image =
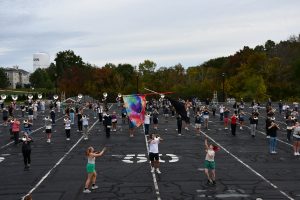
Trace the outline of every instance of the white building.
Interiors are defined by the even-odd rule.
[[[7,76],[9,80],[9,88],[16,89],[16,86],[19,85],[23,87],[26,85],[30,84],[29,78],[30,74],[30,73],[22,69],[18,69],[20,68],[17,66],[15,66],[11,68],[6,68],[4,69]]]

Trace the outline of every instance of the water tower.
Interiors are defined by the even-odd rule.
[[[33,56],[33,71],[34,71],[39,68],[45,68],[49,67],[50,63],[50,58],[49,54],[45,53],[41,53],[43,52],[39,53],[34,53]]]

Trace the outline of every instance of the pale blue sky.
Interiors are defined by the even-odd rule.
[[[137,65],[147,58],[157,63],[158,67],[163,66],[169,67],[180,63],[185,67],[198,65],[209,59],[233,54],[244,46],[254,47],[270,39],[276,42],[288,39],[290,35],[298,35],[300,31],[300,0],[294,0],[169,0],[25,0],[0,0],[0,66],[7,67],[18,65],[25,70],[32,71],[32,53],[45,52],[49,53],[52,62],[57,52],[70,49],[82,57],[84,61],[101,67],[106,63],[110,62],[115,64],[126,63]]]

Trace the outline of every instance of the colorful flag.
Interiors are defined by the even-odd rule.
[[[187,114],[187,113],[184,103],[171,99],[173,98],[166,97],[171,103],[172,105],[175,109],[178,114],[181,115],[182,119],[186,122],[190,121],[189,120]]]
[[[146,104],[146,100],[145,95],[123,95],[124,104],[127,112],[127,114],[130,120],[134,125],[134,126],[138,127],[142,124],[144,123],[145,111]]]

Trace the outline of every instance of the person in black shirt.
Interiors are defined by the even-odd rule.
[[[279,128],[279,126],[272,121],[271,120],[271,125],[268,127],[270,139],[269,140],[269,150],[271,154],[276,154],[277,152],[276,153],[277,137],[277,131]]]
[[[82,109],[78,110],[77,118],[78,120],[78,130],[76,131],[81,132],[82,132],[82,126],[83,128],[82,122],[81,118],[82,120],[82,110],[80,110]]]
[[[24,166],[25,164],[24,170],[25,170],[29,169],[31,161],[31,143],[33,140],[29,137],[27,133],[24,133],[24,134],[21,140],[22,144],[22,152],[24,160]]]
[[[177,119],[177,126],[178,136],[181,136],[182,124],[182,119],[181,115],[178,114]]]
[[[107,113],[104,117],[103,124],[105,128],[106,133],[106,137],[109,138],[110,136],[110,132],[112,124],[112,117]]]

